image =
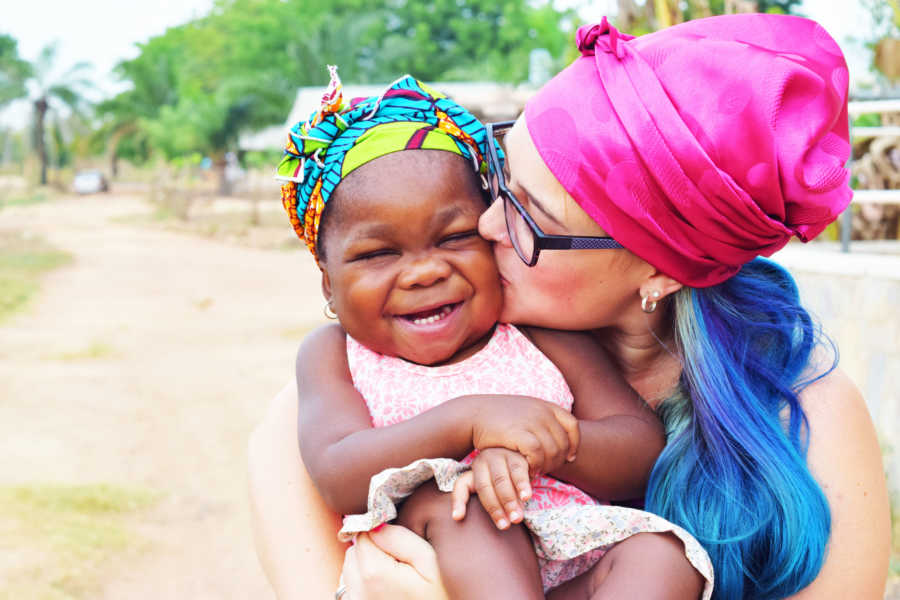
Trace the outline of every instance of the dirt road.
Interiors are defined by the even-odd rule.
[[[304,252],[255,249],[115,222],[116,217],[151,210],[139,198],[112,194],[87,198],[67,197],[55,202],[5,209],[0,216],[0,228],[33,232],[73,255],[73,262],[46,277],[39,295],[26,310],[0,328],[0,484],[24,482],[106,483],[139,486],[162,492],[164,498],[138,523],[141,534],[149,541],[148,550],[128,565],[111,568],[103,577],[102,598],[255,599],[272,597],[253,552],[246,492],[245,440],[271,397],[291,377],[294,352],[303,333],[324,320],[316,268]]]

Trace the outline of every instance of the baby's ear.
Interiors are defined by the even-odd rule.
[[[322,278],[321,283],[323,295],[327,302],[331,300],[332,294],[330,279],[328,273],[326,269],[320,266],[320,270],[322,274]]]

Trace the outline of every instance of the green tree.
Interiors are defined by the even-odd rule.
[[[19,57],[18,52],[17,41],[9,35],[0,34],[0,107],[8,102],[26,96],[25,82],[31,71],[30,65]]]
[[[40,163],[40,184],[47,184],[48,163],[46,121],[49,112],[62,109],[74,113],[80,113],[87,104],[84,93],[94,86],[85,75],[90,68],[89,63],[81,62],[74,65],[58,76],[54,76],[54,71],[57,67],[57,46],[54,42],[43,48],[36,59],[31,65],[31,74],[26,84],[28,88],[34,116],[33,146]]]
[[[726,14],[726,0],[645,0],[641,2],[634,0],[618,0],[618,14],[616,18],[617,25],[627,32],[638,35],[650,32],[659,28],[686,21],[716,15]],[[754,0],[758,12],[769,13],[794,14],[802,4],[802,0]]]
[[[345,82],[388,82],[407,72],[426,80],[487,79],[519,82],[527,77],[529,51],[535,48],[547,48],[558,61],[570,44],[573,14],[556,11],[547,0],[535,2],[510,2],[506,0],[434,0],[428,3],[399,0],[218,0],[209,15],[172,29],[140,46],[140,55],[117,66],[117,72],[132,88],[99,105],[112,157],[143,146],[170,158],[199,152],[210,157],[222,168],[226,151],[234,150],[240,132],[284,121],[300,86],[326,84],[325,64],[338,64]]]

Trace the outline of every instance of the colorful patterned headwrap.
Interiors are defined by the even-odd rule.
[[[394,152],[413,149],[431,149],[449,151],[469,159],[486,188],[487,166],[485,160],[488,140],[485,128],[471,113],[447,97],[408,75],[395,82],[379,97],[358,98],[345,105],[336,67],[329,66],[331,81],[319,108],[307,121],[298,123],[291,129],[283,158],[277,169],[276,179],[286,182],[282,186],[282,202],[296,233],[318,260],[316,245],[322,212],[337,186],[349,173],[372,160]]]

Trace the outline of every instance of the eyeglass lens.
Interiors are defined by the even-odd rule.
[[[532,262],[535,246],[535,234],[526,221],[511,199],[507,194],[503,194],[504,204],[504,212],[509,236],[513,246],[522,260],[529,264]]]
[[[498,175],[492,171],[490,181],[492,197],[504,200],[504,212],[507,228],[511,243],[519,256],[524,262],[531,264],[535,247],[535,235],[514,203],[507,193],[500,189]],[[505,130],[494,133],[495,138],[505,153]],[[504,181],[508,185],[509,180],[509,171],[504,161],[503,170]]]

